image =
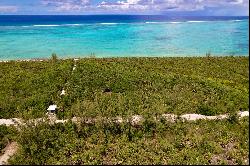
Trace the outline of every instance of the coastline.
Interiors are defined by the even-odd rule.
[[[109,0],[105,1],[73,0],[39,0],[39,4],[26,0],[14,3],[4,0],[0,2],[0,165],[249,165],[249,16],[236,16],[246,14],[249,1],[244,0],[227,2],[183,1],[121,1]],[[32,5],[35,10],[28,8]]]
[[[134,58],[151,58],[149,59],[158,58],[164,58],[162,59],[169,58],[202,58],[211,57],[215,58],[232,57],[249,57],[249,53],[248,55],[217,55],[205,56],[207,55],[199,56],[191,56],[187,55],[169,56],[130,56],[112,57],[106,57],[92,56],[88,56],[80,57],[82,56],[68,57],[57,57],[58,60],[63,60],[86,59],[117,59]],[[51,57],[49,58],[38,58],[24,59],[6,60],[0,60],[0,63],[6,63],[14,61],[15,62],[39,62],[48,61],[52,58]]]

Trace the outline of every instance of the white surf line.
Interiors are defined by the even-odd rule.
[[[48,117],[44,118],[32,119],[25,122],[24,120],[16,118],[8,119],[0,119],[0,125],[4,125],[9,126],[13,125],[16,126],[25,124],[30,123],[35,123],[35,125],[39,123],[40,122],[47,122],[51,124],[58,123],[65,123],[69,121],[69,119],[61,120],[57,119],[55,114],[51,114],[47,113]],[[179,116],[178,116],[174,114],[163,114],[161,117],[170,122],[174,122],[178,119],[180,119],[184,121],[188,121],[205,120],[219,120],[226,119],[230,117],[228,114],[213,116],[207,116],[199,114],[186,114]],[[135,115],[128,119],[124,119],[120,117],[116,117],[111,119],[107,118],[103,118],[103,120],[112,121],[119,124],[125,122],[129,122],[133,125],[137,125],[144,120],[143,116],[139,115]],[[89,124],[94,123],[98,120],[93,118],[74,117],[70,120],[74,123],[85,123]],[[248,117],[249,115],[249,111],[244,111],[238,113],[239,118]]]

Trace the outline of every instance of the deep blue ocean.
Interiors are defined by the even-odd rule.
[[[44,58],[50,57],[52,53],[56,53],[60,58],[97,56],[95,57],[136,57],[140,56],[149,57],[154,57],[195,56],[205,56],[207,52],[214,56],[220,56],[239,55],[248,56],[249,52],[249,17],[185,17],[163,16],[131,15],[105,15],[83,16],[15,16],[0,15],[0,60],[21,59]]]

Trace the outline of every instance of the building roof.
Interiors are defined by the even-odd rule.
[[[57,105],[50,105],[48,109],[46,110],[50,111],[55,110],[57,107]]]

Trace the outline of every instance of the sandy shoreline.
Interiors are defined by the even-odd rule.
[[[67,60],[71,59],[74,60],[83,59],[87,58],[87,59],[91,58],[102,59],[111,59],[134,58],[205,58],[209,56],[191,56],[185,55],[187,56],[181,55],[178,56],[131,56],[113,57],[93,57],[89,56],[79,57],[71,57],[59,58],[58,56],[58,60]],[[52,58],[33,58],[31,59],[26,59],[8,60],[0,60],[0,63],[6,63],[14,61],[15,62],[39,62],[48,61]],[[228,55],[224,56],[226,55],[219,56],[219,55],[217,56],[211,56],[212,58],[216,58],[233,57],[249,57],[249,55],[236,55],[232,56]]]
[[[0,60],[0,63],[4,63],[13,62],[13,61],[16,62],[37,62],[41,61],[39,62],[48,61],[51,59],[49,58],[42,58],[40,59],[30,59],[16,60]],[[57,59],[60,60],[64,60],[73,59],[71,60],[76,59],[80,59],[78,58],[68,58],[66,59]]]
[[[12,61],[19,62],[27,62],[36,61],[34,62],[41,61],[47,61],[50,59],[26,59],[22,60],[0,60],[0,63],[7,63]]]

